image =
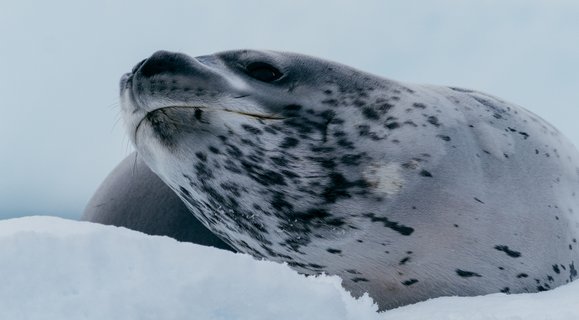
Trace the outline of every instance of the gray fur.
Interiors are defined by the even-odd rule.
[[[125,123],[131,138],[146,163],[177,194],[204,225],[237,250],[276,261],[286,262],[301,273],[316,274],[323,272],[342,276],[344,286],[357,296],[368,291],[383,310],[443,295],[477,295],[501,291],[511,293],[542,291],[562,285],[577,277],[579,225],[577,190],[579,186],[579,157],[575,148],[553,127],[529,111],[484,93],[458,88],[408,84],[371,75],[339,64],[297,54],[262,51],[231,51],[196,58],[159,51],[121,79],[121,98]],[[253,73],[256,63],[273,65],[284,76],[265,82]]]

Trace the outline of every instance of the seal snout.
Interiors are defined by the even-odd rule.
[[[132,68],[131,73],[131,74],[135,74],[139,69],[147,60],[148,59],[144,59],[138,63]]]
[[[138,74],[144,77],[151,77],[160,74],[188,74],[196,70],[196,64],[194,59],[184,54],[165,51],[157,51],[150,57],[137,64],[133,69],[133,74],[140,73]]]

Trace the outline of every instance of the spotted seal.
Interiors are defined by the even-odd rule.
[[[367,291],[383,310],[440,296],[532,292],[553,288],[576,279],[579,259],[579,204],[576,193],[579,186],[579,158],[576,149],[553,127],[531,112],[484,93],[453,87],[408,84],[372,75],[340,64],[298,54],[242,50],[192,58],[183,54],[160,51],[135,66],[120,82],[123,118],[132,142],[149,167],[179,196],[196,218],[233,248],[260,258],[284,262],[304,274],[339,274],[346,289],[359,296]]]

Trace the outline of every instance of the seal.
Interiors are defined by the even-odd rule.
[[[160,51],[135,66],[132,71],[120,78],[122,116],[131,139],[146,164],[175,192],[200,222],[234,249],[257,257],[286,263],[303,274],[334,274],[343,278],[343,286],[357,296],[367,292],[384,310],[440,296],[470,296],[497,292],[512,293],[543,291],[569,282],[577,277],[579,223],[577,191],[579,184],[579,153],[559,131],[531,112],[487,94],[460,88],[409,84],[383,78],[332,62],[293,53],[241,50],[193,58],[183,54]]]
[[[115,226],[124,227],[151,235],[159,235],[168,236],[180,241],[197,243],[201,245],[210,246],[233,251],[231,247],[222,241],[200,223],[189,211],[175,193],[160,180],[146,165],[136,152],[128,156],[106,177],[88,203],[85,208],[81,220]]]

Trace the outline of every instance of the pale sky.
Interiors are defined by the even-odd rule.
[[[3,121],[0,127],[0,218],[37,214],[78,217],[95,189],[113,167],[132,150],[120,120],[117,80],[136,63],[159,49],[179,51],[195,56],[223,50],[245,48],[282,50],[305,53],[344,63],[388,78],[410,82],[459,86],[484,91],[525,107],[552,123],[579,146],[579,17],[579,1],[546,0],[542,1],[472,1],[448,0],[408,1],[359,0],[217,1],[121,1],[16,1],[0,0],[0,109]]]

